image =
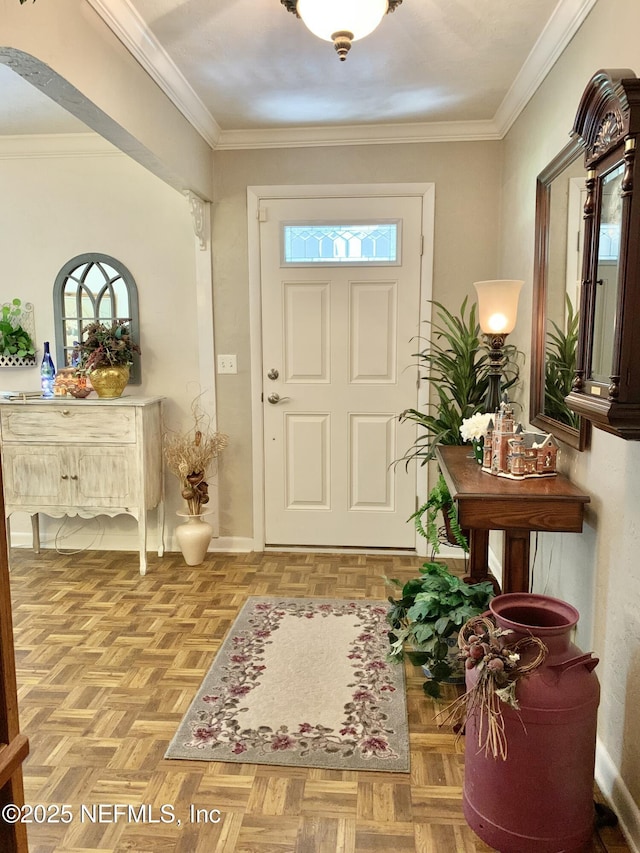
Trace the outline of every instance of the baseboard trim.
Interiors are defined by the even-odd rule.
[[[92,531],[88,529],[86,533],[81,532],[59,543],[60,550],[88,550],[139,551],[139,542],[137,532],[133,534],[124,533],[120,534],[107,532],[103,530]],[[209,548],[209,552],[222,552],[247,553],[255,550],[253,539],[248,537],[222,537],[213,539]],[[32,536],[31,531],[11,530],[11,548],[32,549]],[[41,550],[48,550],[56,548],[55,536],[47,532],[41,532]],[[167,536],[165,543],[165,552],[180,552],[175,536]],[[153,526],[148,535],[147,548],[150,553],[157,549],[155,530]],[[90,537],[94,539],[87,545],[83,545]]]
[[[433,556],[433,560],[437,562],[437,561],[445,559],[456,559],[460,560],[465,559],[466,555],[462,548],[444,543],[441,542],[438,553]],[[430,550],[425,559],[425,561],[431,561]]]
[[[640,853],[640,809],[631,795],[608,752],[598,737],[596,744],[595,779],[601,792],[606,798],[618,817],[620,826],[633,853]]]
[[[386,550],[348,549],[319,549],[301,547],[297,548],[257,548],[254,539],[249,537],[219,537],[212,539],[208,553],[249,553],[254,551],[338,553],[361,553],[383,555],[405,555],[415,553],[409,550]],[[95,536],[95,540],[85,550],[137,551],[139,546],[137,535],[119,534],[109,534],[100,530]],[[11,531],[11,548],[32,548],[31,531]],[[165,552],[180,552],[175,536],[169,536],[165,542]],[[441,557],[461,558],[463,553],[460,549],[443,547]],[[42,534],[41,547],[44,550],[56,548],[53,537]],[[150,552],[155,550],[155,542],[154,531],[150,531],[148,546]],[[62,548],[74,549],[74,542],[67,542]]]
[[[212,540],[208,550],[212,552],[247,553],[256,550],[253,538],[247,537],[220,537]]]

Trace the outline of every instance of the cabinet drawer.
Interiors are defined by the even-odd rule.
[[[3,408],[0,412],[3,442],[41,442],[87,444],[131,443],[135,442],[135,409],[123,407],[111,410],[105,407],[87,407],[55,405],[50,407],[21,406]]]

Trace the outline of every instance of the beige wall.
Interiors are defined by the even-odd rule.
[[[599,723],[598,778],[608,788],[636,843],[640,846],[640,716],[637,712],[640,697],[640,443],[622,440],[594,429],[590,450],[580,453],[563,447],[561,464],[575,482],[592,497],[583,535],[542,535],[534,569],[536,591],[558,596],[574,604],[582,612],[576,640],[584,650],[594,650],[601,660],[597,670],[602,688]],[[543,85],[505,139],[501,257],[502,271],[531,281],[533,269],[533,240],[536,176],[567,141],[581,94],[592,74],[600,68],[627,67],[640,74],[640,4],[626,0],[600,0]],[[523,316],[531,316],[530,303]],[[523,333],[530,335],[530,323]]]
[[[252,504],[251,410],[248,264],[246,186],[293,184],[333,184],[433,182],[435,186],[434,298],[456,310],[466,294],[472,296],[474,280],[496,277],[497,269],[497,236],[500,213],[501,143],[495,142],[480,143],[383,145],[250,151],[222,151],[215,154],[215,178],[213,230],[215,339],[217,352],[238,354],[239,374],[218,376],[219,427],[233,438],[221,464],[221,536],[249,537],[253,535]]]
[[[140,308],[142,385],[127,388],[129,394],[166,397],[165,414],[169,427],[187,425],[191,401],[199,391],[199,354],[196,327],[197,307],[195,277],[196,250],[191,215],[186,198],[114,148],[112,155],[97,154],[88,140],[85,155],[67,156],[57,147],[57,156],[3,156],[4,146],[0,136],[0,184],[6,204],[0,205],[0,257],[2,261],[1,303],[16,297],[35,306],[36,344],[41,355],[43,340],[54,341],[53,286],[57,273],[68,260],[80,254],[94,251],[114,256],[129,269],[137,283]],[[138,549],[136,521],[125,516],[87,521],[50,519],[42,518],[43,546],[51,548],[56,540],[63,548],[104,547]],[[2,390],[38,390],[39,367],[27,368],[2,368]],[[184,508],[176,478],[167,474],[167,545],[173,545],[172,536],[177,519],[174,510]],[[31,530],[25,515],[16,513],[11,521],[15,544],[26,540],[20,534]],[[83,531],[68,538],[68,532],[78,527]],[[155,547],[156,535],[150,535],[150,548]],[[203,389],[212,398],[213,385]]]
[[[0,0],[0,59],[65,107],[90,127],[179,190],[188,189],[210,200],[212,165],[209,146],[159,88],[85,0],[59,0],[21,5],[15,0]]]

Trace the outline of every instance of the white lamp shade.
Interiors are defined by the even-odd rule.
[[[335,33],[345,31],[353,34],[353,41],[364,37],[371,33],[378,26],[388,9],[388,0],[297,0],[297,12],[309,30],[321,39],[331,42]]]
[[[514,328],[516,324],[519,295],[524,282],[517,280],[492,280],[475,282],[474,286],[477,292],[478,302],[479,323],[483,334],[509,334]]]

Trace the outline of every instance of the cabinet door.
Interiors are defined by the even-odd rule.
[[[4,445],[3,451],[6,503],[14,505],[39,505],[43,510],[54,507],[101,508],[125,508],[138,505],[140,490],[140,472],[135,451],[128,447],[102,446],[80,446],[73,447],[32,445],[26,446]]]
[[[78,506],[103,507],[125,507],[139,505],[141,469],[137,462],[135,451],[126,447],[104,446],[100,447],[86,446],[80,446],[69,450],[69,472],[74,493],[73,503]]]
[[[65,473],[64,448],[36,445],[26,446],[4,445],[3,450],[3,468],[6,504],[38,504],[44,507],[65,504],[68,500],[68,480],[62,477]]]

